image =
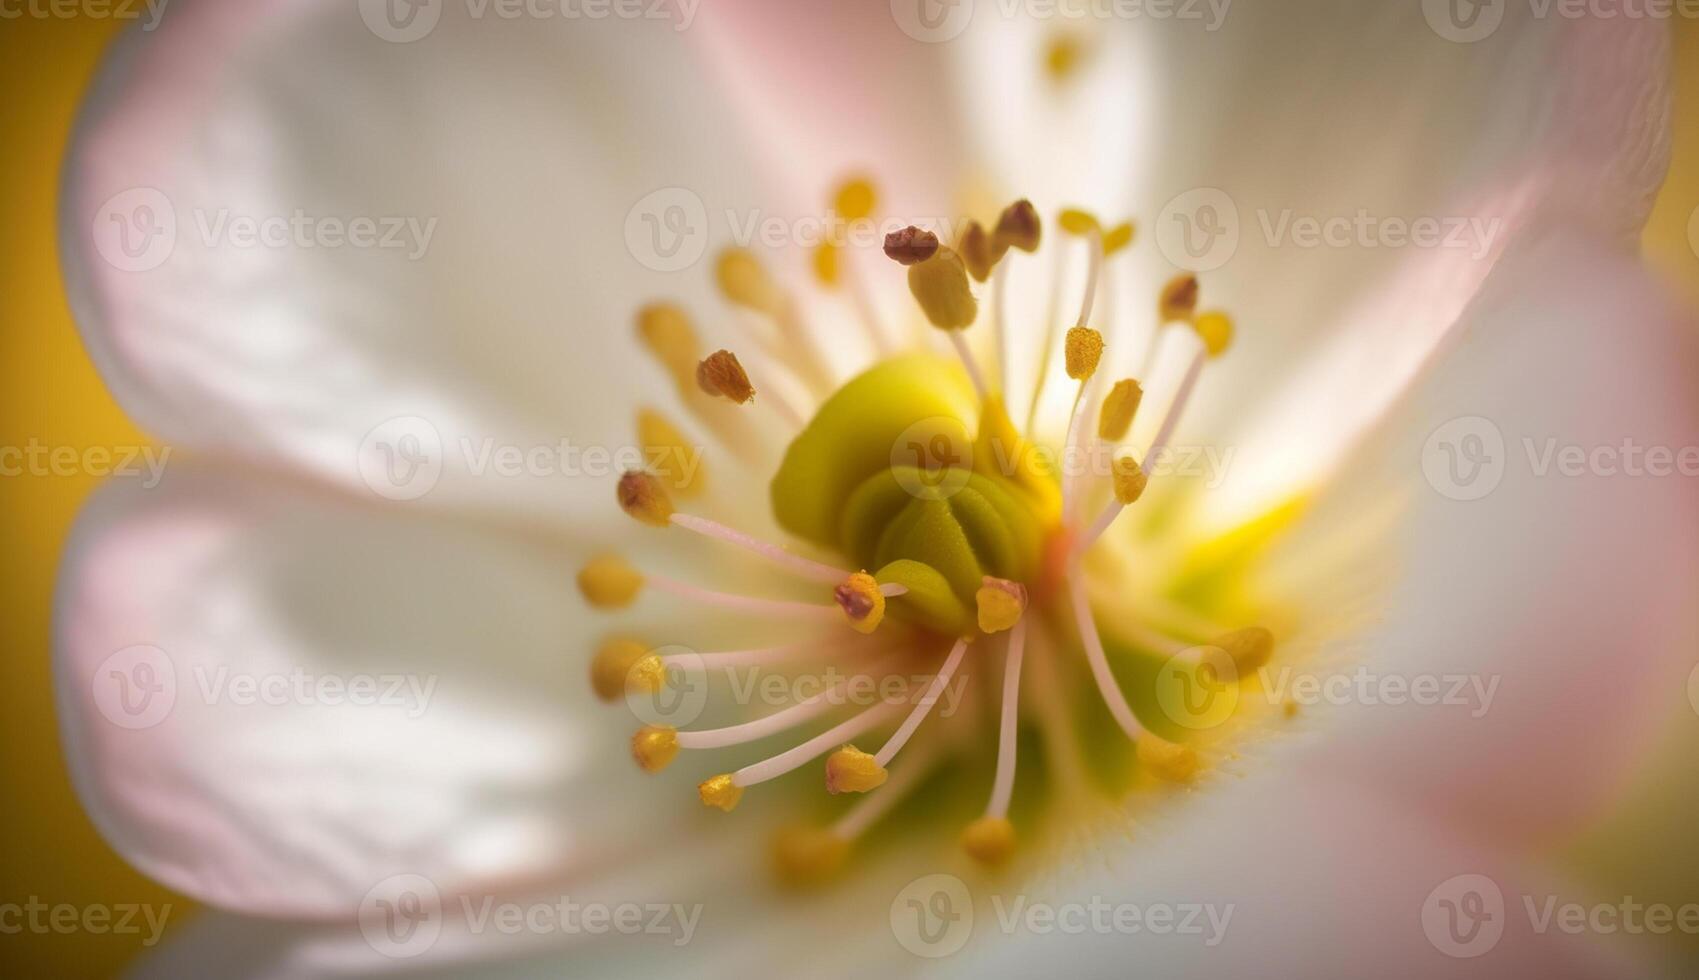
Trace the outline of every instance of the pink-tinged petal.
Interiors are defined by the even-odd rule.
[[[62,252],[72,307],[92,357],[125,408],[163,441],[297,468],[373,499],[420,499],[422,505],[567,520],[605,502],[609,477],[633,462],[636,404],[672,404],[671,383],[639,351],[632,316],[643,302],[672,297],[693,307],[706,351],[732,342],[715,331],[728,318],[712,287],[712,255],[757,216],[765,190],[751,153],[674,19],[501,16],[500,6],[269,1],[233,9],[228,3],[182,0],[154,28],[120,38],[91,93],[68,157],[61,208]],[[390,480],[385,458],[422,462],[417,480]],[[385,25],[384,9],[418,14],[406,32]],[[410,43],[389,40],[431,27]]]
[[[425,874],[449,897],[464,891],[503,892],[621,864],[687,809],[643,801],[656,786],[634,771],[623,739],[637,723],[623,709],[593,703],[585,665],[606,624],[592,619],[571,587],[572,557],[534,538],[439,523],[296,487],[175,467],[157,488],[119,481],[102,490],[82,516],[64,561],[56,602],[55,657],[61,731],[75,786],[88,813],[115,850],[149,876],[212,906],[266,916],[341,920],[377,882],[395,874]]]
[[[1515,842],[1550,839],[1594,815],[1635,773],[1664,720],[1689,708],[1685,692],[1699,625],[1692,599],[1699,584],[1699,403],[1693,326],[1635,261],[1574,239],[1555,238],[1502,264],[1440,358],[1340,470],[1337,487],[1321,498],[1271,570],[1280,596],[1339,667],[1368,672],[1369,695],[1345,694],[1345,707],[1317,709],[1334,741],[1329,767],[1484,836]],[[1405,686],[1419,678],[1441,679],[1440,691],[1379,697],[1383,678]]]

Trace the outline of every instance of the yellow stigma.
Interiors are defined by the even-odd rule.
[[[658,479],[652,475],[641,471],[628,471],[621,477],[617,489],[617,498],[620,506],[628,515],[641,522],[656,527],[668,527],[674,510],[670,498]]]
[[[756,394],[748,375],[735,354],[723,349],[712,353],[698,365],[696,371],[697,384],[706,394],[726,398],[738,404],[748,403]]]
[[[1232,319],[1225,313],[1214,311],[1198,314],[1193,321],[1193,326],[1211,357],[1220,357],[1230,346],[1234,333],[1234,325]]]
[[[687,385],[695,369],[699,348],[693,327],[684,311],[674,305],[661,303],[643,307],[637,314],[637,329],[642,343],[668,371],[680,386]]]
[[[1106,257],[1112,256],[1131,244],[1135,234],[1135,226],[1130,222],[1124,222],[1106,231],[1103,240],[1103,252]]]
[[[694,496],[704,489],[706,482],[701,450],[690,442],[681,431],[657,411],[645,408],[639,411],[637,428],[639,442],[650,465],[668,488],[682,496]]]
[[[597,697],[604,702],[611,702],[619,698],[627,689],[628,681],[633,667],[648,654],[648,649],[642,644],[630,639],[612,639],[602,644],[592,659],[590,671],[592,687]]]
[[[813,271],[818,282],[829,288],[836,287],[841,280],[839,246],[831,242],[824,242],[813,252]]]
[[[721,252],[716,265],[716,277],[720,290],[727,300],[735,305],[766,313],[775,313],[782,305],[779,290],[757,258],[746,249],[733,247]]]
[[[1274,637],[1270,631],[1261,627],[1247,627],[1230,632],[1215,639],[1211,645],[1227,652],[1241,678],[1259,669],[1268,663],[1271,658],[1274,646]]]
[[[852,575],[834,589],[834,598],[850,626],[860,633],[869,634],[875,631],[881,623],[886,611],[886,600],[877,581],[864,570]]]
[[[1027,199],[1022,199],[1006,207],[999,217],[994,233],[995,240],[1004,248],[1015,248],[1028,253],[1036,252],[1041,243],[1041,220],[1035,207]]]
[[[863,793],[883,785],[888,777],[887,771],[872,756],[851,745],[847,745],[834,752],[828,759],[826,765],[826,786],[829,793],[836,794],[847,792]]]
[[[988,868],[995,868],[1006,864],[1013,853],[1017,842],[1015,830],[1011,822],[1005,817],[984,816],[966,826],[960,836],[960,843],[965,852],[979,864]]]
[[[602,609],[623,608],[631,603],[644,585],[643,575],[618,555],[604,554],[591,559],[580,571],[577,577],[577,583],[582,594],[592,606]]]
[[[1065,363],[1068,376],[1077,381],[1089,380],[1095,373],[1104,351],[1103,336],[1097,331],[1087,327],[1072,327],[1065,337]]]
[[[1124,506],[1133,504],[1141,497],[1148,484],[1148,479],[1139,460],[1131,456],[1121,456],[1114,459],[1112,466],[1112,479],[1116,500]]]
[[[993,634],[1009,630],[1018,622],[1024,613],[1028,596],[1025,586],[1015,582],[988,576],[983,579],[983,584],[976,594],[978,626],[983,633]]]
[[[1175,277],[1165,284],[1159,296],[1158,308],[1161,322],[1184,322],[1190,320],[1194,314],[1200,293],[1198,278],[1192,273],[1184,273]]]
[[[1095,216],[1081,209],[1068,208],[1062,210],[1058,216],[1058,224],[1067,233],[1078,236],[1086,236],[1096,234],[1101,231],[1101,225]]]
[[[631,744],[632,754],[644,772],[655,773],[664,769],[676,758],[679,748],[676,730],[670,726],[650,725],[643,728],[634,734]]]
[[[838,216],[849,221],[862,220],[871,217],[877,205],[877,193],[871,182],[863,178],[856,177],[845,181],[837,190],[834,200],[834,209]]]
[[[774,841],[773,856],[776,871],[784,882],[793,886],[806,887],[817,885],[831,878],[841,869],[847,858],[850,848],[850,841],[827,829],[811,827],[791,827],[780,832]]]
[[[1104,399],[1099,419],[1098,432],[1100,440],[1107,442],[1117,442],[1125,438],[1130,429],[1142,401],[1143,388],[1135,379],[1125,379],[1115,383]]]
[[[1006,246],[999,245],[978,221],[970,221],[963,234],[958,249],[968,271],[975,281],[984,283],[1006,251]]]
[[[935,327],[946,330],[960,330],[972,325],[977,316],[977,303],[972,293],[966,267],[961,257],[953,250],[940,247],[932,257],[909,267],[908,282],[911,292],[929,321]]]
[[[1137,744],[1137,756],[1142,765],[1165,781],[1182,784],[1192,782],[1200,768],[1200,762],[1194,750],[1187,746],[1169,742],[1151,734],[1147,733],[1139,737]]]
[[[735,784],[731,774],[720,774],[700,783],[698,789],[700,798],[705,805],[717,808],[725,812],[730,812],[736,808],[743,794],[743,788]]]

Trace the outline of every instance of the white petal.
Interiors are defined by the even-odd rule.
[[[367,495],[566,516],[606,502],[607,475],[630,463],[634,407],[642,400],[669,401],[666,379],[638,356],[631,316],[646,299],[679,297],[703,316],[704,344],[714,344],[709,257],[765,196],[730,109],[712,90],[676,20],[502,17],[503,5],[420,4],[428,35],[405,44],[379,36],[382,3],[273,2],[256,11],[182,0],[154,31],[125,36],[95,85],[69,156],[61,233],[71,301],[92,356],[125,408],[166,442],[288,463]],[[323,219],[411,220],[377,227],[378,247],[335,246]],[[382,471],[384,450],[422,462],[424,474],[393,480]],[[541,462],[504,463],[489,453],[535,451]],[[144,239],[137,222],[172,232]],[[682,214],[687,233],[673,238],[670,221]]]
[[[1443,698],[1349,696],[1347,707],[1322,713],[1332,724],[1332,768],[1485,834],[1524,841],[1570,831],[1622,788],[1669,714],[1690,710],[1685,693],[1698,626],[1691,602],[1699,583],[1699,515],[1692,484],[1699,471],[1699,393],[1690,374],[1696,347],[1691,324],[1635,262],[1575,241],[1555,240],[1502,266],[1440,360],[1341,470],[1340,485],[1316,506],[1271,573],[1285,580],[1280,597],[1319,634],[1356,622],[1331,641],[1342,665],[1407,684],[1421,677],[1462,679],[1492,696],[1444,688]]]
[[[216,907],[275,916],[346,919],[363,894],[390,874],[425,874],[448,896],[470,889],[509,889],[623,861],[682,808],[644,804],[651,787],[632,768],[623,739],[635,722],[588,697],[584,664],[605,623],[591,620],[570,586],[573,563],[555,547],[507,533],[471,530],[252,480],[181,469],[154,490],[126,481],[105,488],[82,516],[64,563],[56,605],[56,674],[62,733],[75,785],[92,819],[115,848],[150,877]]]

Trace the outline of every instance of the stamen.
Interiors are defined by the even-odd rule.
[[[826,765],[826,789],[833,795],[847,792],[864,793],[883,785],[888,777],[887,771],[871,756],[852,745],[846,745],[829,756]]]
[[[834,591],[834,598],[849,625],[858,632],[869,634],[875,631],[883,620],[886,609],[886,592],[876,579],[864,570],[841,580]],[[892,585],[900,591],[891,594],[906,594],[906,587]]]
[[[962,258],[953,250],[940,247],[929,259],[908,266],[908,282],[911,292],[929,321],[935,327],[949,331],[961,330],[971,325],[977,316],[977,303],[970,288],[967,270]]]
[[[1165,284],[1159,296],[1158,309],[1161,323],[1190,321],[1195,311],[1200,292],[1199,282],[1196,276],[1190,273],[1184,273],[1175,277]]]
[[[888,257],[904,266],[915,266],[933,257],[941,246],[939,240],[933,232],[912,225],[898,231],[888,233],[884,242],[883,249]]]
[[[1077,573],[1068,576],[1068,586],[1076,621],[1088,663],[1100,693],[1116,722],[1127,736],[1136,741],[1145,736],[1146,732],[1135,716],[1112,673],[1086,597],[1082,580]]]
[[[701,459],[701,448],[691,444],[682,432],[657,411],[645,408],[638,411],[638,438],[646,458],[672,491],[686,497],[699,495],[706,487],[705,468]]]
[[[657,773],[664,769],[675,759],[680,747],[678,733],[671,726],[654,725],[641,728],[633,737],[631,744],[632,753],[640,768],[649,773]]]
[[[1036,209],[1029,200],[1021,199],[1006,207],[1000,215],[994,233],[996,241],[1004,248],[1015,248],[1030,254],[1036,252],[1041,243],[1042,233],[1041,221]]]
[[[724,397],[738,404],[746,404],[755,397],[756,391],[737,356],[730,351],[721,349],[715,352],[700,362],[696,369],[695,378],[702,391],[712,396]]]
[[[834,604],[822,605],[796,601],[761,598],[714,591],[656,575],[650,575],[647,582],[657,590],[706,605],[735,611],[766,615],[805,618],[836,619],[839,615],[838,607]]]
[[[752,649],[698,653],[686,653],[670,654],[660,658],[664,664],[699,664],[725,668],[763,666],[807,658],[822,653],[818,642],[807,642]]]
[[[743,796],[743,787],[736,783],[734,774],[721,774],[704,781],[698,785],[699,796],[704,804],[728,812],[735,809]]]
[[[1230,345],[1234,334],[1234,325],[1232,320],[1227,314],[1217,311],[1201,313],[1193,320],[1193,327],[1203,342],[1206,350],[1211,358],[1222,356]]]
[[[897,805],[924,781],[943,757],[935,746],[923,746],[918,748],[890,778],[878,793],[867,796],[855,803],[831,828],[832,833],[845,840],[854,840]]]
[[[1065,343],[1065,365],[1070,378],[1083,382],[1088,380],[1095,374],[1104,350],[1103,337],[1099,332],[1081,325],[1069,330]]]
[[[582,594],[593,607],[601,609],[615,609],[627,607],[637,596],[644,584],[644,576],[617,554],[603,554],[593,558],[582,568],[577,577],[577,583]]]
[[[1136,747],[1137,757],[1142,764],[1160,778],[1170,782],[1182,784],[1192,782],[1202,765],[1195,752],[1191,747],[1166,741],[1153,735],[1147,734],[1138,740]]]
[[[836,242],[826,242],[816,254],[816,271],[823,282],[833,286],[841,279],[846,281],[852,301],[874,348],[882,355],[889,355],[894,350],[879,317],[854,255],[840,255],[843,250]],[[845,181],[834,195],[833,210],[846,222],[864,221],[872,216],[878,204],[876,188],[868,179],[858,177]]]
[[[1110,443],[1118,442],[1124,438],[1130,429],[1142,400],[1144,392],[1139,382],[1133,379],[1125,379],[1115,383],[1103,401],[1098,426],[1099,440]]]
[[[646,647],[637,641],[622,638],[609,640],[603,643],[592,658],[590,672],[592,688],[599,700],[610,703],[616,700],[631,688],[632,668],[650,652]]]
[[[862,672],[842,677],[828,689],[790,706],[755,720],[717,729],[677,733],[677,744],[682,749],[705,750],[725,748],[752,742],[789,729],[820,716],[839,706],[840,696],[854,679],[883,676],[894,667],[902,657],[893,655]]]
[[[817,390],[826,391],[833,387],[834,379],[819,348],[817,334],[802,323],[793,304],[755,256],[747,249],[732,247],[722,251],[716,263],[716,278],[724,297],[732,305],[767,318],[773,323],[782,342],[776,347],[768,345],[778,360],[790,367]]]
[[[919,787],[934,768],[941,754],[935,751],[927,751],[898,770],[878,793],[862,797],[829,827],[788,827],[775,837],[773,856],[778,875],[789,885],[805,887],[818,885],[834,876],[845,862],[855,841]]]
[[[998,244],[979,222],[969,220],[957,248],[968,271],[975,281],[984,283],[1002,258],[1007,246]]]
[[[882,767],[888,765],[928,715],[955,673],[971,641],[967,637],[957,641],[939,672],[935,676],[922,698],[899,728],[874,757],[876,764]]]
[[[961,330],[948,330],[948,335],[969,376],[980,402],[984,403],[989,397],[989,390],[986,382],[971,351],[968,346]]]
[[[1028,602],[1028,592],[1023,584],[987,576],[976,595],[978,624],[981,631],[987,634],[993,634],[1009,630],[1020,623]]]
[[[979,864],[987,868],[997,868],[1007,863],[1015,849],[1017,838],[1012,822],[1003,816],[982,816],[971,823],[962,831],[959,840],[964,851]]]
[[[1056,336],[1061,308],[1062,291],[1066,268],[1067,249],[1058,247],[1055,251],[1051,282],[1044,321],[1045,331],[1043,342],[1040,349],[1040,357],[1026,420],[1026,428],[1030,433],[1035,427],[1038,408],[1049,377],[1050,367],[1056,345]]]
[[[760,262],[746,249],[732,247],[721,252],[715,267],[716,281],[724,297],[734,305],[770,315],[777,316],[783,302],[780,292]]]
[[[1012,797],[1016,764],[1021,672],[1026,638],[1026,626],[1024,620],[1015,625],[1007,641],[999,732],[998,760],[992,793],[985,814],[986,818],[1001,818],[1006,816]]]
[[[1105,258],[1113,256],[1133,243],[1135,232],[1135,226],[1130,222],[1124,222],[1106,231],[1103,236],[1103,251]]]
[[[1077,462],[1083,439],[1082,431],[1085,414],[1081,410],[1090,381],[1096,371],[1102,356],[1104,347],[1102,335],[1096,331],[1081,325],[1068,330],[1066,337],[1065,365],[1068,375],[1079,382],[1070,411],[1063,457],[1066,466],[1063,473],[1063,497],[1062,512],[1065,519],[1071,519],[1074,509],[1080,467]]]
[[[806,579],[827,584],[838,584],[849,576],[850,572],[792,554],[781,546],[764,542],[748,534],[707,518],[675,511],[670,516],[671,523],[681,528],[737,546],[787,568]]]
[[[1118,504],[1123,507],[1132,505],[1141,497],[1148,484],[1148,477],[1139,461],[1132,456],[1120,456],[1115,459],[1112,465],[1113,472],[1112,477],[1115,498]]]
[[[681,389],[687,388],[695,370],[698,349],[695,333],[686,314],[677,306],[661,303],[643,307],[637,314],[637,327],[641,341],[673,377]]]
[[[618,483],[617,498],[620,506],[628,515],[642,523],[657,527],[667,527],[674,512],[671,501],[665,489],[653,475],[640,471],[625,472]]]
[[[997,366],[996,389],[999,393],[1005,393],[1007,389],[1010,353],[1007,332],[1007,303],[1006,298],[1009,263],[1000,263],[994,272],[992,290],[992,330],[997,352]]]
[[[705,804],[729,811],[735,806],[744,789],[789,773],[831,749],[891,719],[903,706],[903,700],[885,701],[854,716],[801,744],[768,759],[706,781],[698,787]]]

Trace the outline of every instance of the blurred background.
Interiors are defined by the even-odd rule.
[[[57,253],[55,216],[59,171],[77,105],[106,45],[121,25],[109,17],[0,19],[0,220],[0,446],[111,447],[146,445],[146,439],[115,405],[83,351],[63,295]],[[53,585],[66,535],[96,476],[0,476],[0,795],[0,903],[170,905],[167,930],[192,918],[194,905],[143,878],[106,846],[82,811],[67,777],[56,728],[49,639]],[[1668,737],[1620,811],[1569,847],[1562,862],[1599,893],[1678,904],[1699,898],[1699,841],[1694,838],[1689,816],[1699,808],[1699,768],[1692,764],[1692,747],[1699,738],[1699,713],[1670,719]],[[1644,237],[1645,253],[1676,290],[1699,304],[1699,22],[1677,18],[1675,142],[1671,174]],[[0,971],[7,975],[106,976],[145,952],[141,936],[27,931],[0,935]],[[1688,956],[1699,960],[1699,936],[1662,940],[1689,943]]]

